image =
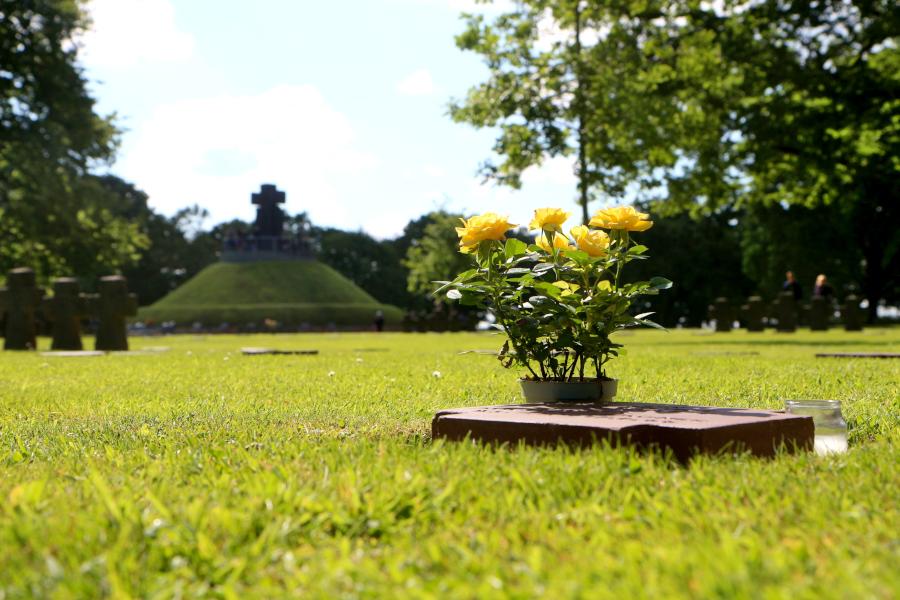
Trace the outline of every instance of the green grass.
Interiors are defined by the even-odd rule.
[[[503,370],[492,357],[458,351],[497,348],[497,337],[474,334],[320,334],[281,336],[174,337],[132,340],[133,347],[170,346],[169,352],[68,359],[0,352],[0,597],[156,597],[544,597],[892,598],[900,594],[900,361],[815,359],[816,350],[899,351],[900,330],[875,329],[856,334],[720,334],[639,332],[622,338],[629,352],[609,369],[620,381],[620,400],[780,408],[789,397],[842,399],[850,430],[851,452],[842,456],[784,455],[770,461],[741,456],[703,457],[684,467],[664,456],[601,447],[585,450],[520,448],[497,449],[429,441],[430,419],[439,408],[519,401],[514,372]],[[243,345],[320,349],[319,356],[244,357],[235,351]]]
[[[223,323],[239,324],[253,322],[259,325],[266,317],[293,326],[307,323],[314,326],[333,324],[340,326],[371,326],[376,309],[382,309],[389,324],[399,324],[403,314],[398,308],[380,304],[371,296],[337,271],[318,261],[276,261],[245,263],[216,263],[204,269],[193,278],[151,306],[140,309],[139,318],[158,322],[173,321],[184,325],[199,322],[212,327]]]

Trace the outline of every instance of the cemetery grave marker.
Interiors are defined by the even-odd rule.
[[[747,331],[752,332],[760,332],[764,331],[763,319],[765,315],[765,306],[761,297],[757,296],[752,296],[748,298],[747,303],[741,307]]]
[[[5,333],[4,350],[36,350],[36,338],[35,315],[41,303],[43,293],[36,285],[35,272],[29,268],[14,268],[8,272],[6,287],[0,289],[0,314],[5,314]]]
[[[814,356],[818,358],[879,358],[883,359],[900,358],[900,353],[878,352],[834,352],[832,353],[818,353]]]
[[[792,292],[788,291],[780,293],[773,304],[774,311],[778,322],[776,330],[780,332],[795,332],[797,324],[797,304]]]
[[[470,439],[491,443],[524,443],[530,445],[554,445],[560,443],[584,447],[606,439],[615,446],[628,445],[644,448],[670,449],[679,460],[685,461],[697,453],[711,454],[726,451],[747,451],[756,456],[773,457],[782,445],[789,452],[812,449],[814,440],[813,418],[768,410],[706,407],[635,403],[616,403],[604,404],[559,402],[548,404],[526,404],[442,410],[435,415],[432,424],[432,438],[460,441]]]
[[[83,349],[81,334],[81,319],[88,316],[86,297],[80,293],[80,288],[76,279],[72,278],[57,278],[53,284],[53,298],[44,298],[43,307],[44,314],[52,323],[52,350],[79,351]]]
[[[137,299],[135,295],[128,292],[126,277],[116,275],[102,277],[99,286],[99,294],[90,298],[91,312],[99,318],[99,322],[95,346],[95,350],[114,351],[128,351],[126,317],[137,315]]]
[[[731,332],[734,317],[732,309],[727,298],[720,297],[715,299],[714,303],[709,308],[709,314],[710,318],[715,320],[715,332]]]
[[[742,356],[757,355],[761,354],[757,351],[696,351],[691,353],[692,355],[701,356]]]
[[[856,296],[852,294],[846,297],[844,304],[840,306],[841,319],[844,325],[846,331],[863,331],[864,311],[860,307],[860,299]]]
[[[249,356],[272,355],[316,355],[320,352],[317,350],[290,350],[256,347],[245,347],[241,349],[241,354]]]
[[[809,322],[811,331],[828,331],[829,308],[830,308],[828,301],[822,297],[812,297],[809,308]]]

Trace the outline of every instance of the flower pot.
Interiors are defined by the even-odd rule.
[[[571,381],[567,382],[555,381],[547,381],[520,379],[520,384],[527,403],[574,402],[610,402],[617,393],[617,379],[587,379],[583,381]]]

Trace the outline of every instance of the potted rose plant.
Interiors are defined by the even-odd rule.
[[[527,401],[607,401],[615,395],[617,380],[607,377],[606,364],[621,352],[622,345],[610,339],[613,333],[634,326],[661,327],[647,318],[653,313],[633,314],[630,309],[635,299],[671,287],[671,281],[660,277],[638,282],[625,282],[623,271],[631,261],[647,259],[647,248],[633,241],[632,234],[652,227],[647,214],[637,212],[632,206],[621,206],[598,211],[587,226],[576,226],[566,234],[562,227],[570,215],[557,207],[537,210],[529,228],[538,231],[536,242],[530,245],[515,238],[506,239],[506,232],[514,226],[505,217],[492,213],[474,216],[457,228],[461,253],[472,254],[474,267],[458,275],[453,281],[443,282],[436,292],[463,304],[490,310],[496,318],[495,327],[507,335],[497,357],[506,368],[516,366],[525,370],[521,383]]]

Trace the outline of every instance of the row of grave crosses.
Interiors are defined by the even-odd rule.
[[[731,331],[733,323],[739,316],[748,331],[754,332],[763,331],[767,317],[776,321],[776,330],[780,332],[793,332],[797,330],[799,312],[804,310],[811,331],[827,331],[833,307],[829,299],[818,297],[812,298],[809,304],[801,306],[795,299],[792,291],[786,291],[779,294],[769,308],[759,296],[752,296],[737,312],[726,298],[717,298],[709,308],[709,317],[716,322],[715,331]],[[846,331],[862,331],[865,313],[860,307],[860,299],[853,294],[846,296],[844,304],[839,307],[842,322]]]
[[[5,315],[4,350],[36,350],[36,317],[39,311],[52,325],[52,350],[82,350],[81,323],[84,318],[93,317],[98,319],[95,349],[105,351],[122,351],[128,349],[126,318],[137,314],[137,300],[135,295],[128,292],[127,281],[123,276],[107,276],[101,278],[97,294],[81,294],[77,280],[70,278],[59,278],[54,280],[52,297],[45,298],[43,291],[37,287],[34,271],[29,268],[17,268],[9,271],[5,288],[0,288],[0,316]]]

